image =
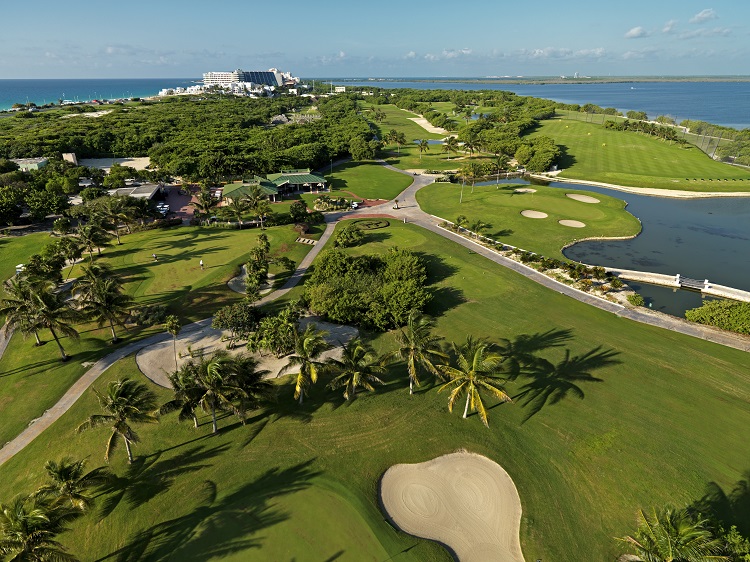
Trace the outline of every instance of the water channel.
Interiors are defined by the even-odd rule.
[[[572,190],[586,190],[622,199],[628,203],[627,210],[640,219],[643,226],[641,234],[634,239],[580,242],[566,249],[563,254],[570,259],[594,265],[685,276],[750,291],[750,197],[744,198],[672,199],[639,195],[583,184],[551,182],[550,187]],[[639,283],[628,283],[642,295],[653,309],[684,317],[684,311],[701,305],[703,296],[699,293]],[[519,178],[502,183],[530,183]]]

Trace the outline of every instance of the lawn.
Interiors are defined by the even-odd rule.
[[[567,119],[544,120],[530,136],[547,135],[564,148],[564,155],[559,165],[563,170],[560,177],[609,183],[628,186],[695,191],[750,191],[750,171],[714,161],[695,146],[688,145],[684,147],[635,132],[605,129],[602,125]]]
[[[417,200],[424,211],[454,222],[459,215],[466,216],[470,224],[478,219],[490,225],[482,234],[511,245],[542,254],[548,257],[564,258],[561,251],[565,245],[584,238],[630,236],[637,234],[641,229],[639,220],[625,210],[625,202],[619,199],[596,194],[601,203],[586,203],[567,198],[566,193],[588,193],[542,186],[510,185],[477,185],[472,189],[470,185],[463,187],[463,202],[459,204],[461,185],[442,183],[435,183],[420,190],[417,194]],[[519,213],[524,210],[534,210],[547,213],[549,217],[542,219],[526,218]],[[583,228],[571,228],[557,223],[562,219],[579,220],[587,225]],[[515,188],[535,188],[537,193],[514,193]]]
[[[185,323],[208,317],[217,309],[240,298],[226,286],[226,281],[234,276],[253,246],[260,231],[256,229],[238,230],[214,228],[179,227],[166,230],[156,230],[122,236],[123,245],[106,248],[97,262],[109,264],[123,278],[126,291],[134,297],[138,305],[164,304]],[[0,445],[18,435],[31,420],[39,416],[59,399],[72,384],[97,360],[111,351],[108,329],[85,324],[78,327],[80,340],[62,339],[66,351],[74,357],[67,363],[60,362],[58,349],[47,331],[39,332],[46,344],[35,348],[33,336],[25,339],[20,333],[15,333],[0,363],[0,409],[3,415],[0,427]],[[294,243],[297,233],[289,226],[267,229],[273,256],[285,255],[297,263],[309,252],[310,246]],[[2,249],[20,255],[40,242],[33,238],[22,237],[11,239]],[[146,329],[132,328],[129,332],[119,329],[124,343],[161,331],[161,325]],[[205,271],[200,271],[199,259],[204,259]],[[287,273],[278,276],[277,283],[283,283]],[[71,277],[76,276],[81,267],[75,266]],[[153,262],[152,253],[156,253],[159,261]]]
[[[53,240],[48,233],[37,233],[20,236],[7,237],[0,237],[0,255],[3,257],[0,260],[0,283],[15,275],[15,266],[26,262],[29,256],[40,251],[43,246]]]
[[[728,493],[749,468],[745,435],[750,419],[750,395],[746,353],[626,320],[550,291],[443,238],[408,224],[393,222],[389,228],[366,233],[367,244],[351,252],[381,253],[395,245],[424,255],[436,295],[428,310],[437,318],[437,333],[460,342],[469,334],[499,339],[538,334],[537,353],[555,365],[571,357],[547,378],[537,379],[538,400],[528,403],[522,394],[530,379],[524,377],[506,386],[515,403],[491,406],[489,430],[473,415],[463,421],[459,412],[447,413],[447,396],[428,383],[410,397],[402,368],[393,368],[385,386],[348,404],[319,381],[301,409],[293,399],[290,381],[279,379],[279,403],[255,414],[246,427],[223,417],[220,436],[208,438],[209,424],[205,415],[197,431],[167,415],[160,425],[139,427],[138,461],[128,469],[120,450],[111,465],[121,478],[111,492],[97,499],[99,507],[111,508],[104,519],[98,510],[60,539],[85,560],[322,560],[450,560],[441,547],[394,531],[384,521],[377,502],[378,479],[391,464],[420,462],[462,448],[489,456],[503,466],[515,481],[523,506],[521,537],[526,560],[611,560],[623,551],[612,538],[633,531],[637,508],[670,503],[681,506],[700,498],[712,482]],[[105,428],[74,436],[73,428],[97,407],[90,391],[66,415],[22,452],[0,468],[0,499],[37,487],[45,460],[65,456],[90,457],[90,468],[100,463],[107,435]],[[107,371],[97,385],[126,374],[139,376],[131,357]],[[582,354],[612,350],[618,363],[599,368]],[[392,335],[371,338],[380,352],[393,346]],[[572,392],[574,385],[584,393],[579,400]],[[557,347],[549,334],[557,330]]]
[[[413,180],[409,176],[392,171],[376,163],[369,163],[349,162],[335,168],[332,174],[327,174],[326,178],[331,188],[331,196],[344,196],[353,194],[359,198],[368,199],[378,199],[389,200],[394,198],[411,184]]]

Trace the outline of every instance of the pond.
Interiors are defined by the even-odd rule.
[[[631,240],[583,241],[568,248],[562,253],[570,259],[594,265],[660,273],[671,275],[678,273],[684,276],[699,279],[708,279],[714,283],[750,291],[750,197],[735,198],[677,199],[644,196],[583,184],[551,182],[549,186],[562,189],[592,191],[625,200],[629,204],[626,209],[641,220],[643,229],[640,235]],[[701,294],[642,284],[638,284],[638,290],[652,307],[682,317],[685,310],[701,305]],[[502,183],[531,183],[523,179],[501,180]]]

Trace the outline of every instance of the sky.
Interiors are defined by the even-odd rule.
[[[119,2],[36,0],[33,4],[3,1],[0,7],[0,78],[199,78],[203,72],[278,68],[304,78],[327,77],[449,77],[586,75],[591,76],[750,75],[750,3],[746,0],[635,0],[616,2],[528,0],[518,2],[477,0],[465,3],[445,0],[363,2],[356,0],[284,1],[126,0]]]

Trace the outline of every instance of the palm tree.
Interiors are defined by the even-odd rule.
[[[112,343],[117,343],[119,339],[115,330],[115,324],[124,326],[123,319],[128,316],[133,300],[131,296],[122,292],[122,287],[115,278],[107,278],[97,277],[92,279],[85,276],[74,288],[74,293],[80,298],[80,310],[84,316],[97,322],[100,328],[108,323],[111,331]]]
[[[299,404],[302,405],[304,396],[308,391],[311,385],[317,382],[318,376],[325,364],[318,360],[322,353],[331,348],[325,338],[329,333],[317,329],[315,325],[311,323],[306,328],[304,332],[300,332],[299,328],[295,328],[295,350],[289,357],[287,364],[280,369],[277,376],[296,368],[294,398],[299,400]]]
[[[67,361],[69,357],[66,353],[59,339],[58,331],[63,335],[77,339],[79,335],[77,331],[70,323],[80,320],[80,314],[74,307],[73,302],[57,291],[54,282],[48,282],[38,285],[32,295],[35,308],[33,323],[35,326],[49,329],[59,349],[63,361]]]
[[[376,357],[372,349],[362,342],[361,338],[354,338],[344,346],[341,359],[330,359],[327,364],[327,369],[334,374],[334,379],[327,385],[332,389],[344,387],[344,400],[352,400],[359,388],[364,388],[369,391],[375,391],[373,383],[384,384],[382,380],[376,376],[385,372],[384,359]]]
[[[413,388],[420,385],[418,376],[420,368],[434,375],[440,376],[432,361],[438,359],[446,359],[447,355],[442,351],[440,343],[442,338],[431,333],[433,322],[427,316],[421,316],[416,309],[412,309],[409,314],[406,327],[401,329],[394,335],[399,348],[388,355],[389,359],[399,359],[406,362],[409,384],[409,393],[413,395]]]
[[[112,474],[104,467],[100,467],[88,472],[85,471],[86,460],[80,460],[76,461],[69,457],[65,457],[59,462],[49,460],[45,465],[45,469],[51,482],[42,486],[34,494],[50,498],[56,503],[85,512],[93,505],[93,498],[86,492],[109,482]]]
[[[111,424],[112,432],[108,440],[105,452],[105,461],[109,463],[109,459],[117,444],[117,440],[120,436],[125,444],[129,465],[133,460],[131,445],[140,441],[139,437],[130,426],[131,423],[158,423],[158,418],[152,413],[156,406],[156,397],[145,384],[126,379],[112,381],[108,384],[104,393],[94,390],[100,405],[105,414],[91,415],[88,420],[79,425],[76,431],[79,433],[106,424]]]
[[[218,204],[218,200],[213,195],[208,187],[203,186],[197,196],[195,201],[191,201],[189,204],[202,214],[208,216],[213,208]]]
[[[467,418],[470,408],[478,412],[484,424],[488,427],[487,413],[481,397],[481,391],[485,390],[502,401],[512,401],[500,385],[501,364],[503,360],[502,356],[491,351],[491,344],[483,339],[478,339],[468,336],[465,343],[460,346],[453,342],[452,349],[456,359],[456,367],[449,365],[436,365],[437,371],[450,380],[440,388],[439,393],[444,390],[451,389],[448,408],[451,413],[457,400],[462,394],[466,393],[466,400],[463,418]]]
[[[429,150],[429,144],[427,140],[423,139],[416,141],[420,154],[420,162],[422,158],[422,153]]]
[[[34,334],[37,346],[42,344],[37,331],[42,327],[37,321],[36,312],[36,304],[33,285],[24,277],[16,277],[8,280],[5,284],[5,290],[9,297],[0,301],[0,317],[5,317],[6,321],[4,328],[6,334],[18,328],[26,337],[30,332]]]
[[[196,381],[194,371],[189,364],[177,370],[169,376],[169,378],[174,394],[174,398],[160,407],[158,411],[160,415],[175,411],[179,411],[178,418],[179,421],[192,420],[196,429],[198,428],[198,419],[195,413],[199,406],[203,391]]]
[[[501,153],[496,154],[494,160],[493,158],[493,163],[497,171],[496,185],[499,185],[499,181],[500,171],[506,168],[509,162],[509,158],[505,153],[499,152]]]
[[[394,136],[393,141],[397,146],[397,153],[400,154],[400,146],[406,144],[406,138],[405,133],[401,132],[399,132]]]
[[[230,202],[226,208],[228,213],[236,218],[238,223],[238,228],[242,229],[243,224],[242,219],[243,214],[249,209],[249,206],[247,200],[242,198],[232,198]]]
[[[489,224],[485,223],[480,219],[478,219],[473,223],[472,223],[469,229],[474,232],[475,238],[479,238],[481,232],[489,228],[490,226]]]
[[[175,371],[179,370],[178,369],[177,361],[176,340],[176,336],[180,333],[181,329],[179,318],[175,315],[170,315],[165,318],[164,326],[167,332],[171,334],[173,338],[173,346],[175,365]]]
[[[444,140],[443,147],[443,151],[447,153],[458,153],[458,141],[456,137],[451,135]],[[448,158],[450,160],[450,154]]]
[[[260,222],[262,231],[264,228],[264,219],[271,215],[272,213],[269,201],[266,199],[261,199],[256,205],[253,210]]]
[[[643,562],[707,562],[713,560],[728,560],[728,558],[720,555],[721,544],[706,527],[707,520],[693,518],[684,510],[677,510],[671,507],[667,507],[661,510],[652,509],[649,516],[640,509],[638,517],[638,528],[633,535],[617,539],[629,545]]]
[[[93,261],[93,252],[95,248],[100,256],[101,254],[101,247],[105,246],[109,243],[110,235],[98,224],[94,222],[90,222],[87,224],[77,227],[76,234],[81,244],[88,252],[90,256],[90,260]]]
[[[76,557],[67,553],[61,543],[55,540],[55,536],[66,530],[66,524],[80,516],[81,512],[76,509],[50,505],[43,497],[32,495],[17,495],[9,504],[0,504],[0,554],[6,560],[16,562],[52,561],[57,562],[79,562]]]

